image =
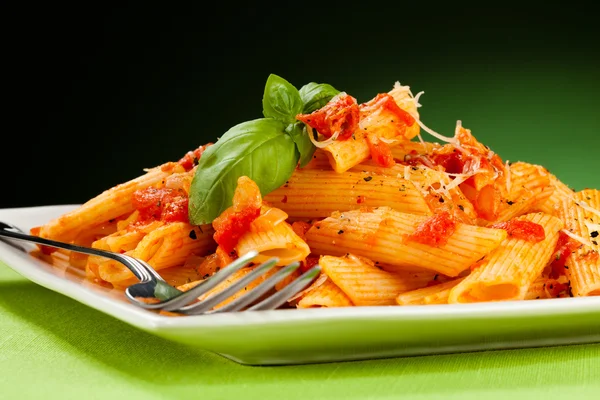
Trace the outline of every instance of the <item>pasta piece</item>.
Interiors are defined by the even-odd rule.
[[[388,168],[380,166],[369,159],[349,169],[348,172],[367,173],[388,176],[398,180],[403,179],[410,182],[420,193],[432,212],[448,211],[453,214],[460,222],[474,224],[477,220],[477,215],[472,204],[466,197],[458,186],[450,186],[451,180],[448,174],[441,171],[418,165],[413,166],[397,164]],[[329,164],[322,150],[318,149],[315,153],[312,161],[304,169],[322,170],[329,168]]]
[[[95,241],[91,245],[92,248],[109,251],[115,253],[130,253],[138,246],[140,242],[147,234],[153,230],[163,226],[162,222],[156,221],[149,224],[140,226],[135,229],[121,229],[109,235],[103,237]],[[99,266],[108,262],[115,262],[104,257],[93,255],[87,256],[86,271],[88,278],[100,278]]]
[[[550,184],[555,189],[549,198],[542,202],[538,207],[540,211],[544,212],[549,214],[556,215],[557,209],[562,201],[569,198],[573,196],[574,191],[561,181],[553,174],[548,174]]]
[[[350,254],[341,257],[327,256],[320,257],[319,264],[327,276],[349,297],[354,305],[359,306],[393,305],[398,294],[424,286],[431,280],[430,276],[414,274],[398,273],[391,273],[377,268],[371,260]]]
[[[506,167],[511,177],[507,184],[509,192],[506,199],[502,201],[498,217],[494,222],[489,222],[490,225],[496,222],[503,221],[507,221],[515,217],[534,211],[535,207],[544,202],[551,196],[555,189],[551,184],[548,172],[542,166],[521,162],[518,162]]]
[[[463,303],[489,301],[523,300],[529,287],[542,272],[549,261],[558,239],[559,232],[564,226],[561,220],[548,214],[540,213],[531,213],[515,219],[516,223],[535,224],[543,229],[543,236],[537,239],[531,240],[514,236],[507,237],[498,248],[473,267],[473,271],[466,278],[450,291],[448,303]],[[522,230],[530,229],[526,224]]]
[[[134,211],[132,200],[133,193],[138,190],[150,187],[161,182],[170,175],[184,170],[180,164],[173,162],[169,162],[157,167],[150,169],[143,175],[130,181],[118,185],[105,191],[74,210],[59,217],[42,226],[39,232],[39,236],[65,242],[70,242],[83,230],[96,226]]]
[[[401,110],[400,114],[390,107],[380,107],[377,103],[378,96],[372,100],[375,107],[369,109],[369,102],[365,108],[361,108],[361,116],[358,129],[349,140],[337,140],[324,147],[332,167],[336,172],[341,173],[371,157],[371,151],[368,141],[370,135],[385,139],[393,139],[399,137],[399,141],[408,141],[419,133],[419,126],[411,115],[418,115],[409,91],[405,91],[398,85],[388,93]],[[406,107],[410,109],[409,113],[401,107]]]
[[[396,303],[399,305],[417,305],[440,304],[446,304],[448,301],[448,297],[451,289],[461,282],[465,278],[458,278],[435,285],[417,289],[400,294],[396,299]]]
[[[200,227],[192,226],[188,223],[176,222],[163,225],[145,235],[133,249],[124,253],[149,263],[154,269],[159,270],[183,264],[191,254],[204,255],[214,252],[216,245],[212,237],[213,231],[211,225],[204,225]],[[98,276],[104,281],[115,283],[134,277],[132,272],[120,263],[112,260],[105,260],[98,265]]]
[[[309,169],[297,169],[283,186],[266,195],[264,199],[273,206],[286,212],[290,218],[304,218],[308,219],[326,217],[335,211],[343,211],[366,207],[388,206],[399,211],[423,215],[431,215],[431,211],[422,194],[411,182],[395,176],[384,175],[367,172],[346,172],[342,174],[332,171]]]
[[[411,161],[424,155],[429,154],[435,149],[439,149],[441,146],[437,143],[421,141],[405,141],[391,148],[392,154],[394,158],[400,161],[405,162]],[[423,159],[424,162],[427,162],[426,159]]]
[[[300,299],[297,303],[297,308],[334,307],[348,307],[354,305],[350,299],[332,280],[327,278],[320,284],[315,286],[302,295]]]
[[[258,256],[253,260],[257,263],[265,262],[273,257],[277,257],[278,261],[276,265],[282,266],[297,261],[302,261],[309,255],[310,249],[306,242],[299,237],[294,231],[289,223],[285,221],[281,221],[273,226],[269,229],[254,229],[242,235],[239,240],[235,249],[238,255],[241,256],[253,250],[259,252]]]
[[[543,274],[538,277],[529,287],[523,300],[532,300],[565,297],[570,297],[570,288],[569,283],[563,275],[560,279],[555,279],[549,278],[547,274]]]
[[[396,272],[402,271],[406,267],[419,267],[449,276],[456,276],[482,257],[497,247],[507,234],[504,230],[457,223],[455,231],[448,239],[447,243],[437,246],[407,240],[408,236],[414,233],[419,225],[427,221],[429,217],[398,212],[386,207],[381,207],[370,211],[358,210],[341,213],[335,213],[330,217],[316,223],[309,229],[306,235],[307,241],[313,253],[323,255],[343,255],[350,252],[397,268]]]
[[[573,296],[595,296],[600,295],[600,215],[600,190],[587,189],[574,193],[571,197],[557,204],[555,209],[557,214],[565,223],[566,232],[575,237],[581,245],[567,257],[566,262],[565,272],[570,282]]]

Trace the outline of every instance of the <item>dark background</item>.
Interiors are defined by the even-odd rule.
[[[197,2],[197,7],[177,9],[144,5],[112,7],[103,2],[94,7],[25,5],[4,12],[4,27],[5,103],[1,145],[3,183],[0,190],[0,208],[84,202],[104,190],[144,173],[142,169],[180,158],[185,152],[215,139],[236,123],[261,116],[263,86],[269,74],[274,72],[299,87],[311,81],[329,83],[363,101],[390,89],[396,80],[411,87],[415,93],[423,90],[421,119],[438,132],[451,136],[457,119],[505,159],[542,163],[574,188],[600,187],[600,67],[599,24],[590,7],[572,2],[565,6],[543,4],[532,6],[504,3],[500,6],[441,5],[436,2],[387,6],[383,3],[304,3],[265,5]]]

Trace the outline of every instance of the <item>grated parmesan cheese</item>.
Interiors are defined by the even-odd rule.
[[[593,245],[591,242],[584,238],[580,236],[573,233],[566,229],[562,229],[564,230],[560,230],[568,236],[582,244],[589,247],[592,247]]]

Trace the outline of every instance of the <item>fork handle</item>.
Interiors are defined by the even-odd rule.
[[[119,262],[126,266],[141,282],[149,281],[165,281],[154,269],[144,265],[142,261],[122,254],[75,245],[69,243],[61,242],[26,234],[19,232],[17,228],[6,223],[0,222],[0,237],[6,237],[12,239],[30,242],[47,246],[69,250],[85,254],[94,255],[105,257]]]

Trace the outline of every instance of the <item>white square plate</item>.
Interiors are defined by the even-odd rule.
[[[498,349],[600,342],[600,297],[572,298],[451,305],[356,307],[340,308],[293,309],[178,317],[162,316],[129,303],[120,292],[108,289],[85,280],[81,271],[72,267],[60,268],[44,262],[15,247],[0,241],[0,260],[31,281],[64,295],[143,330],[167,339],[215,352],[240,363],[258,365],[295,364]],[[0,221],[11,223],[26,231],[74,208],[73,205],[25,208],[0,209]],[[24,248],[28,244],[19,242]]]

